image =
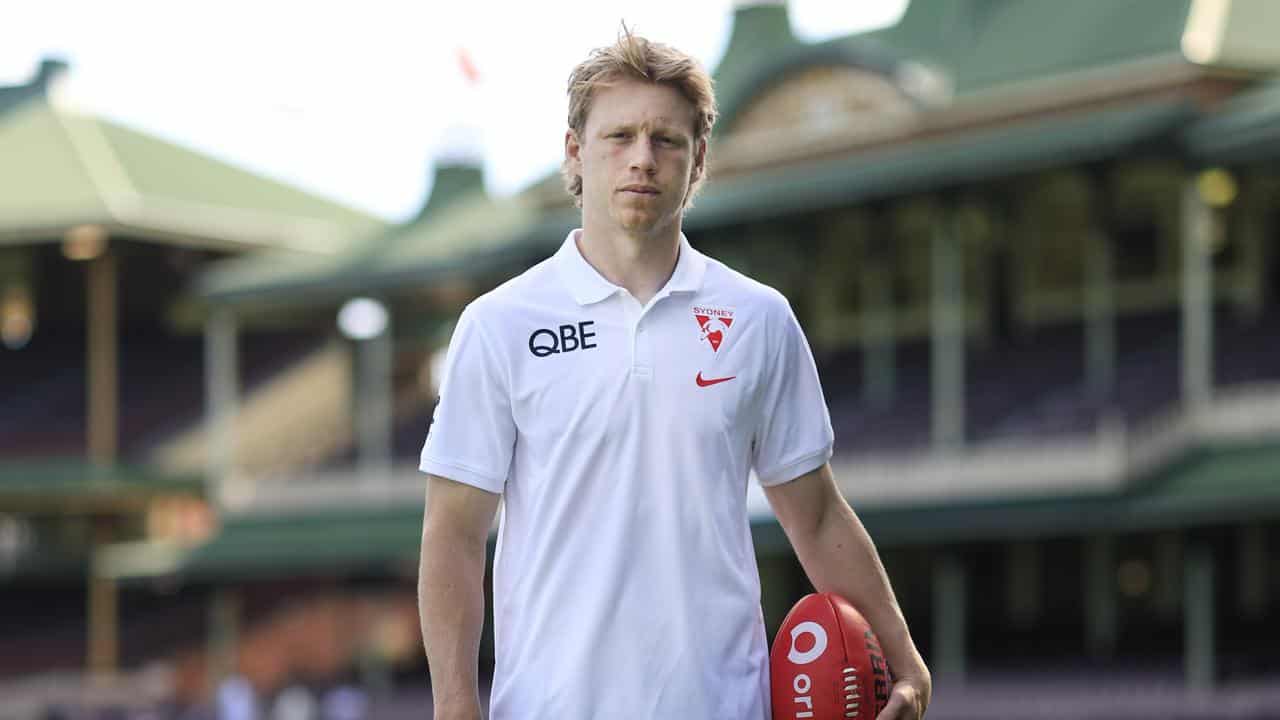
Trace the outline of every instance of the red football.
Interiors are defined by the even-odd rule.
[[[862,615],[845,599],[830,592],[806,595],[790,611],[779,630],[770,653],[773,720],[833,720],[842,719],[873,720],[888,702],[890,678],[879,641]]]

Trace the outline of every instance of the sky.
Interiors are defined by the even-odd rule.
[[[728,43],[733,0],[510,0],[469,0],[460,3],[390,0],[332,3],[292,0],[223,0],[215,4],[163,0],[44,0],[0,5],[0,86],[28,82],[42,58],[56,55],[72,64],[63,94],[73,107],[191,148],[394,222],[412,217],[427,196],[432,160],[464,138],[478,146],[489,191],[503,195],[516,192],[559,166],[566,112],[565,83],[570,69],[593,48],[613,42],[623,20],[637,33],[684,49],[713,70]],[[802,39],[814,41],[891,24],[901,16],[907,0],[790,0],[792,30]],[[467,81],[459,54],[466,53],[479,81]]]

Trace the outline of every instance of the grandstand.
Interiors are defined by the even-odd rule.
[[[1268,717],[1277,714],[1280,572],[1280,324],[1280,51],[1269,41],[1280,25],[1267,0],[1236,1],[1207,21],[1202,3],[1180,1],[914,0],[896,26],[810,45],[791,34],[785,3],[738,3],[729,47],[715,70],[723,116],[712,147],[711,181],[686,220],[689,237],[698,248],[777,287],[788,296],[813,344],[837,436],[836,477],[881,548],[904,609],[939,683],[930,717]],[[122,584],[122,598],[176,618],[206,610],[195,647],[175,649],[143,632],[127,657],[167,657],[187,675],[210,678],[195,655],[234,668],[237,643],[262,648],[271,623],[314,612],[314,595],[412,597],[422,503],[421,478],[412,470],[432,413],[432,365],[464,303],[553,251],[575,219],[556,175],[511,198],[489,197],[476,163],[437,164],[433,190],[419,216],[399,227],[361,234],[332,253],[299,256],[268,247],[187,274],[202,311],[204,341],[165,339],[162,363],[146,341],[123,343],[121,393],[122,446],[153,470],[205,477],[219,530],[199,544],[115,543],[104,549],[94,576]],[[48,350],[40,361],[22,357],[34,381],[22,388],[0,387],[0,454],[6,458],[83,446],[83,368]],[[753,526],[771,630],[808,583],[758,491]],[[426,673],[420,653],[402,647],[330,658],[415,693]],[[337,310],[356,295],[376,298],[390,311],[391,328],[370,341],[332,337]],[[262,650],[277,669],[305,662],[292,643]],[[64,408],[46,423],[27,423],[23,408]],[[260,691],[277,692],[283,675],[260,671]],[[208,697],[209,684],[191,680],[190,698]],[[382,700],[387,718],[402,712],[391,695]]]

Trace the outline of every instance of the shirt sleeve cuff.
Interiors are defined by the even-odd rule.
[[[767,469],[757,470],[757,476],[761,485],[767,487],[783,484],[795,479],[820,467],[833,456],[833,447],[829,445],[819,450],[808,454],[783,465]]]
[[[500,478],[454,463],[443,462],[436,459],[425,457],[421,459],[419,468],[422,472],[431,474],[468,485],[496,494],[501,494],[505,484],[505,478]]]

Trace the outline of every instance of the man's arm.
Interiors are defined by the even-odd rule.
[[[418,588],[421,629],[431,677],[436,720],[480,720],[481,714],[477,673],[479,646],[484,614],[484,578],[487,536],[501,496],[434,475],[428,475],[428,491],[424,517]]]
[[[814,587],[820,592],[833,592],[849,600],[862,612],[880,639],[894,677],[893,695],[879,718],[917,720],[923,716],[931,697],[931,676],[914,644],[873,542],[837,487],[829,463],[792,481],[765,488],[766,495]]]

